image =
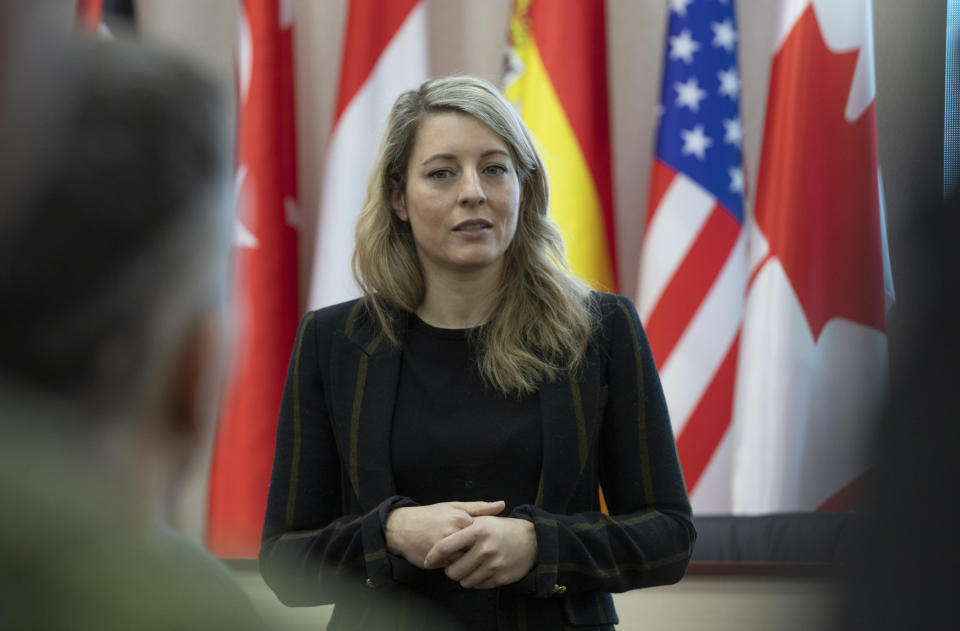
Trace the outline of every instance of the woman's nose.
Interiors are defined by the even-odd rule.
[[[459,201],[460,205],[468,205],[484,203],[486,198],[479,175],[472,171],[468,170],[463,175],[460,182]]]

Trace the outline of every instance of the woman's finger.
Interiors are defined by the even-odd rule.
[[[427,553],[424,560],[425,568],[429,569],[448,566],[454,560],[454,555],[461,554],[463,549],[470,548],[476,539],[477,533],[470,527],[466,527],[451,534],[437,542]]]
[[[445,570],[445,574],[452,580],[460,582],[463,587],[469,587],[463,584],[464,579],[478,572],[485,564],[485,560],[483,556],[477,552],[475,548],[471,548],[458,559],[452,563],[448,564]],[[485,577],[481,577],[477,576],[478,580]]]
[[[502,512],[505,507],[505,502],[501,500],[491,502],[487,501],[451,502],[451,506],[463,510],[472,516],[491,515],[496,515]]]
[[[459,581],[462,588],[469,589],[479,589],[483,585],[494,580],[494,573],[488,564],[481,562],[478,566],[464,576]]]

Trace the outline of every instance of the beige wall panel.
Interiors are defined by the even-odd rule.
[[[311,268],[327,142],[332,127],[343,42],[343,31],[346,20],[347,0],[292,0],[294,20],[294,35],[296,110],[298,137],[298,180],[301,226],[299,243],[300,303],[305,304]]]
[[[233,55],[235,48],[237,21],[237,3],[229,0],[134,0],[139,28],[145,37],[179,49],[215,74],[228,85],[233,86]]]
[[[506,37],[512,3],[508,0],[426,0],[428,15],[428,31],[430,39],[430,71],[432,76],[443,76],[453,74],[470,74],[478,76],[499,85],[503,56],[506,46]]]
[[[656,109],[660,99],[660,81],[667,10],[665,2],[632,2],[628,0],[610,0],[607,4],[608,95],[610,106],[612,162],[620,292],[632,298],[636,295],[639,255],[644,223],[650,169],[655,138],[657,117]]]

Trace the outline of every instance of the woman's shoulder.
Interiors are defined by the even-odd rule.
[[[590,291],[590,298],[603,323],[623,315],[631,317],[636,314],[636,310],[631,300],[624,296],[617,294],[598,291]]]
[[[364,298],[357,298],[336,304],[325,306],[314,310],[308,311],[305,317],[309,317],[320,323],[327,323],[332,324],[337,322],[341,322],[345,323],[351,316],[356,317],[356,312],[364,310],[362,305]]]
[[[619,339],[637,336],[646,337],[638,313],[631,299],[622,295],[597,291],[592,291],[590,296],[595,326],[594,331],[595,339],[604,340],[600,343],[608,345]]]
[[[361,297],[308,312],[304,317],[305,321],[309,319],[317,331],[325,331],[330,333],[341,332],[349,338],[368,338],[377,334],[381,329],[376,315],[370,306],[367,298]],[[397,316],[401,312],[388,305],[381,305],[392,316]]]

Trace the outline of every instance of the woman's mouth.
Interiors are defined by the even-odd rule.
[[[454,227],[453,231],[458,232],[476,233],[487,229],[492,228],[492,223],[485,219],[470,219],[461,222]]]

